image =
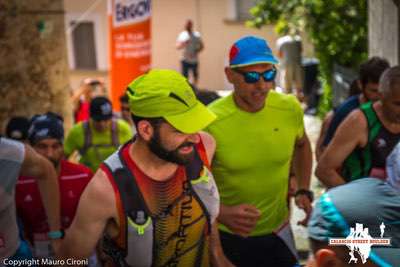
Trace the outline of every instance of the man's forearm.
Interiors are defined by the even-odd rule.
[[[316,174],[316,175],[323,184],[328,188],[330,188],[338,186],[346,183],[342,176],[339,175],[336,170],[332,169],[329,169],[322,171],[319,169],[317,169]]]
[[[294,158],[293,167],[297,181],[298,185],[298,189],[309,189],[310,185],[310,181],[312,168],[312,154],[311,145],[308,138],[307,137],[305,141],[302,145],[296,146]]]
[[[43,166],[45,166],[42,172],[41,179],[38,179],[37,181],[40,191],[48,219],[49,226],[51,231],[55,231],[60,229],[60,207],[59,186],[57,176],[55,171],[50,162],[46,162]]]
[[[215,221],[212,225],[209,248],[210,246],[210,253],[211,265],[214,266],[224,266],[224,264],[222,264],[226,259],[224,254],[220,240],[217,224]]]
[[[176,44],[176,48],[179,49],[183,49],[185,47],[185,43],[183,42],[179,42]]]
[[[86,88],[81,86],[80,88],[76,89],[73,93],[71,98],[72,106],[74,111],[78,109],[79,107],[79,103],[81,99],[81,97],[84,93],[85,89]]]

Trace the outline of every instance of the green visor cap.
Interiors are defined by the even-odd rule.
[[[195,133],[205,128],[216,119],[216,115],[213,113],[197,99],[191,87],[184,76],[175,71],[155,69],[147,73],[138,77],[128,85],[127,92],[129,99],[129,104],[131,112],[137,116],[147,118],[153,118],[162,117],[168,121],[171,125],[181,132],[189,134]]]

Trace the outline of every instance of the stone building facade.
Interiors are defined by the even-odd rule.
[[[368,23],[369,35],[369,56],[379,56],[387,58],[392,66],[400,63],[399,59],[400,55],[400,27],[399,16],[400,0],[368,0],[368,15],[369,19]]]
[[[31,116],[35,114],[50,111],[56,112],[64,116],[67,126],[71,125],[72,118],[69,100],[70,91],[65,39],[63,0],[37,0],[33,2],[28,0],[5,0],[0,2],[0,132],[4,131],[5,124],[11,116]]]

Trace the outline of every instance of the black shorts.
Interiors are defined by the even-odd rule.
[[[266,235],[246,238],[220,231],[219,230],[222,247],[226,256],[232,263],[238,267],[267,267],[271,266],[288,267],[300,266],[296,258],[280,237],[274,234],[270,234]]]
[[[199,78],[198,77],[198,63],[190,63],[183,60],[181,62],[182,71],[182,75],[188,78],[189,72],[190,71],[192,71],[192,74],[195,79]]]

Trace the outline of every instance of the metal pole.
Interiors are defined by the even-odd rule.
[[[397,26],[398,24],[397,33],[398,31],[397,40],[397,48],[398,60],[397,64],[400,64],[400,0],[393,0],[394,3],[397,7]]]

